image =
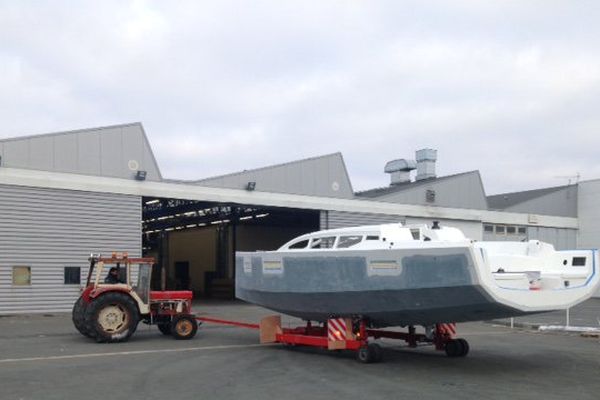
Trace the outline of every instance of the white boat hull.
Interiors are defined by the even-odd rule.
[[[593,250],[581,250],[569,252],[550,252],[537,242],[515,244],[510,254],[504,254],[497,244],[475,243],[465,240],[458,243],[420,242],[418,247],[404,247],[384,249],[322,249],[302,251],[284,250],[266,252],[236,253],[236,297],[280,312],[308,320],[325,321],[333,316],[355,316],[369,319],[374,326],[430,325],[435,323],[473,321],[524,315],[568,308],[588,298],[598,288],[597,253]],[[583,266],[571,266],[577,256],[586,260]],[[548,263],[560,261],[564,268],[547,268]],[[519,257],[519,250],[529,255]]]

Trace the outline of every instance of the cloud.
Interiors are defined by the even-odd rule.
[[[386,185],[389,178],[382,173],[386,160],[412,157],[418,147],[438,148],[438,173],[445,174],[480,169],[488,193],[564,184],[567,180],[555,177],[580,173],[583,179],[600,178],[595,152],[600,144],[598,107],[600,100],[600,55],[597,51],[598,7],[544,2],[416,2],[262,1],[182,2],[109,1],[70,3],[9,2],[0,4],[0,97],[1,137],[5,137],[139,121],[143,122],[165,177],[195,179],[339,151],[343,152],[355,189]]]

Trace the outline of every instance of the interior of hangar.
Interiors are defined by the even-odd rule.
[[[143,255],[156,258],[155,270],[153,274],[153,286],[157,288],[194,290],[194,296],[230,299],[234,297],[234,255],[236,251],[275,250],[298,235],[319,230],[319,211],[272,207],[266,207],[162,198],[150,198],[144,197],[142,209]]]

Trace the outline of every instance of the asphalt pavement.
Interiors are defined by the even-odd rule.
[[[514,318],[513,325],[524,328],[535,329],[545,325],[558,325],[575,327],[600,328],[600,298],[591,298],[584,302],[577,305],[569,310],[569,312],[563,311],[557,311],[539,314],[528,315]],[[494,320],[493,322],[509,326],[511,321],[509,319]]]
[[[73,327],[68,314],[0,317],[0,399],[161,399],[314,399],[507,399],[600,399],[600,340],[567,333],[541,333],[482,323],[458,324],[459,335],[470,342],[471,352],[467,358],[450,358],[428,346],[411,349],[392,340],[381,341],[384,348],[384,362],[377,364],[360,364],[350,352],[330,352],[300,347],[290,348],[278,345],[258,345],[258,331],[226,326],[203,324],[194,340],[178,341],[161,335],[155,327],[140,326],[129,342],[118,344],[98,344],[80,335]],[[271,312],[252,305],[234,302],[205,304],[197,309],[202,315],[255,322]],[[294,325],[297,321],[286,317],[283,324]]]

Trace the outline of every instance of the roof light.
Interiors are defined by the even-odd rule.
[[[146,180],[147,172],[148,171],[142,170],[138,170],[135,175],[135,179],[139,181],[144,181]]]

